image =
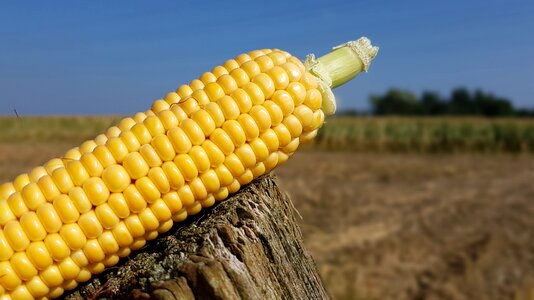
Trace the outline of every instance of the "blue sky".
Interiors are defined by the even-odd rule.
[[[152,101],[238,54],[260,48],[281,48],[301,58],[309,53],[324,54],[333,46],[366,35],[381,49],[369,72],[335,90],[341,108],[368,109],[368,96],[372,93],[382,93],[392,86],[416,91],[435,90],[445,96],[455,87],[479,88],[512,99],[516,106],[534,108],[534,2],[517,0],[449,1],[316,1],[301,2],[279,1],[120,1],[8,1],[0,3],[0,115],[12,114],[15,108],[19,114],[131,114],[149,108]]]

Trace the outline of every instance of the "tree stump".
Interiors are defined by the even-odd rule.
[[[257,179],[233,196],[185,222],[178,224],[166,235],[148,243],[146,247],[138,251],[122,261],[118,265],[93,278],[73,292],[65,296],[66,299],[115,299],[120,298],[143,299],[325,299],[329,298],[318,275],[314,262],[303,246],[301,233],[296,221],[294,208],[288,196],[281,192],[273,176],[267,174]]]

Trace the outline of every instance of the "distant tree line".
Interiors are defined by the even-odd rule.
[[[502,117],[509,116],[534,116],[534,109],[518,109],[514,108],[510,100],[506,98],[497,96],[478,90],[471,92],[464,88],[457,88],[453,90],[449,98],[442,98],[437,92],[425,91],[419,97],[411,91],[393,88],[382,95],[370,95],[370,102],[373,115],[414,115],[438,116],[445,115]],[[347,114],[353,114],[356,112],[352,111]]]

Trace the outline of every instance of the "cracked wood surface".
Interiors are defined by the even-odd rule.
[[[118,265],[93,278],[65,297],[67,299],[115,299],[119,298],[142,299],[327,299],[328,296],[318,275],[315,264],[303,246],[302,237],[295,218],[295,212],[289,197],[280,190],[273,176],[267,175],[257,179],[234,196],[203,212],[191,220],[177,225],[166,235],[150,242],[148,246],[122,261]]]

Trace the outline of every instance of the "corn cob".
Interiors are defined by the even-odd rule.
[[[236,192],[244,185],[286,161],[297,149],[299,145],[313,139],[324,122],[325,115],[334,113],[335,103],[330,88],[344,83],[368,67],[377,50],[366,38],[334,48],[333,52],[317,59],[311,54],[304,63],[286,52],[276,49],[256,50],[230,60],[154,102],[150,110],[122,120],[105,133],[70,150],[60,159],[54,159],[0,186],[0,299],[55,298],[117,263],[119,259],[144,246],[146,242],[169,230],[175,222],[180,222]]]

